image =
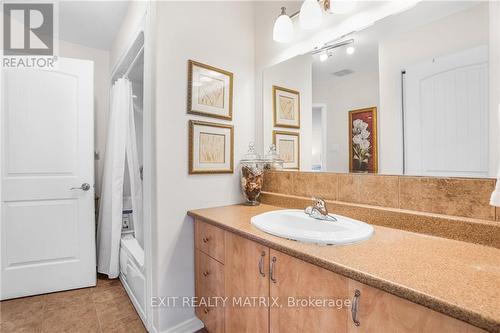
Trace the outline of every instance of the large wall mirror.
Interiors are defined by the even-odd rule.
[[[263,142],[266,149],[273,143],[289,168],[304,171],[355,172],[461,177],[494,177],[498,169],[498,89],[490,63],[493,47],[498,51],[499,33],[491,29],[489,2],[444,1],[440,2],[421,2],[406,11],[385,18],[365,29],[334,40],[324,48],[316,49],[265,69],[263,76]]]

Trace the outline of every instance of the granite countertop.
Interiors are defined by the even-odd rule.
[[[338,246],[323,246],[302,243],[281,238],[263,232],[251,225],[250,218],[258,214],[283,208],[263,204],[254,207],[237,205],[188,211],[188,215],[202,220],[290,255],[387,292],[493,332],[500,332],[500,250],[495,248],[373,225],[375,232],[371,239],[357,244]]]

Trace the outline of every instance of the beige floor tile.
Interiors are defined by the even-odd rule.
[[[138,319],[138,316],[132,304],[127,296],[123,295],[115,298],[104,301],[94,303],[96,308],[99,321],[102,327],[107,327],[114,322],[129,319],[133,317]]]
[[[95,308],[92,302],[85,304],[77,304],[79,303],[69,304],[63,309],[59,308],[45,313],[42,324],[42,333],[89,333],[100,332],[100,328]]]
[[[1,332],[4,333],[31,332],[35,333],[41,331],[41,327],[45,302],[45,298],[44,294],[39,296],[28,297],[0,302],[1,324]]]
[[[101,326],[102,333],[145,333],[147,332],[140,318],[135,317],[131,317],[126,319],[116,321],[111,323],[107,323]]]

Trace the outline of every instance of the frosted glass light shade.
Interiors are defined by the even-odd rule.
[[[317,0],[305,0],[302,4],[299,17],[300,21],[300,25],[302,29],[307,30],[315,29],[321,25],[322,19],[322,11],[320,5]]]
[[[350,12],[354,10],[356,6],[356,1],[348,0],[332,0],[330,3],[329,13],[340,14],[345,14]]]
[[[291,20],[289,16],[285,14],[281,14],[276,20],[274,24],[273,33],[273,40],[277,42],[283,43],[287,43],[291,41],[293,37],[293,25]]]

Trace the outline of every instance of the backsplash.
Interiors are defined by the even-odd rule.
[[[488,203],[495,186],[496,179],[450,178],[399,176],[360,174],[320,173],[306,172],[268,171],[265,175],[263,191],[305,197],[317,196],[329,200],[416,211],[430,213],[495,221],[500,221],[500,211]]]
[[[394,176],[362,174],[350,174],[274,171],[267,171],[264,177],[264,190],[260,198],[262,203],[281,207],[302,209],[311,203],[311,197],[317,196],[327,200],[330,212],[361,220],[371,224],[441,237],[500,248],[500,209],[489,205],[489,198],[495,186],[495,179],[440,178],[432,177]]]

